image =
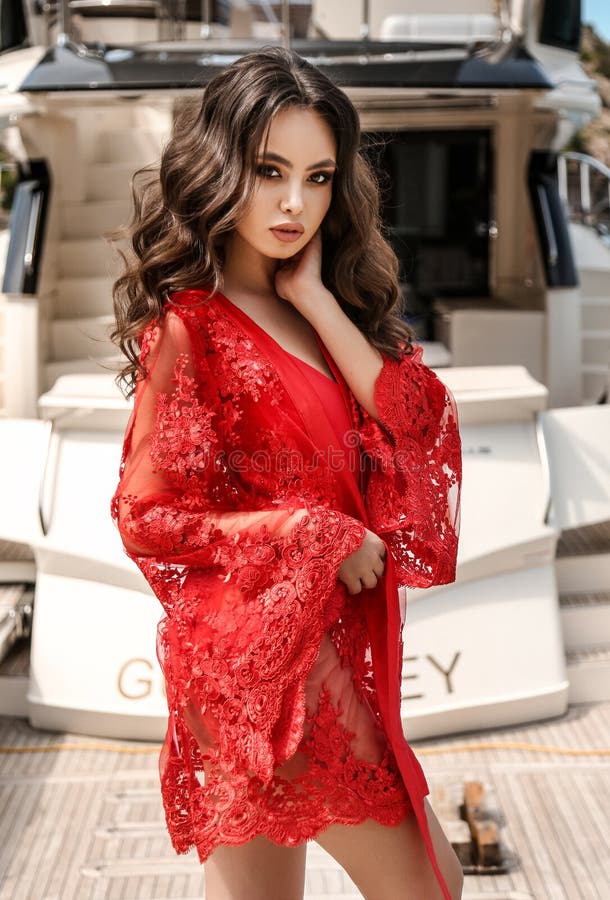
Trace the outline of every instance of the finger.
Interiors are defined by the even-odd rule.
[[[361,580],[366,588],[375,588],[378,582],[378,579],[375,573],[372,572],[361,578]]]
[[[351,596],[361,591],[361,586],[360,581],[358,578],[343,576],[339,576],[339,580],[344,584],[347,591]]]

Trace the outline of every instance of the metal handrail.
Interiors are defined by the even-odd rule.
[[[575,212],[570,205],[568,186],[568,161],[578,162],[580,209],[581,222],[594,226],[597,224],[595,218],[599,210],[592,206],[591,177],[593,170],[601,175],[606,181],[607,199],[601,200],[602,208],[610,208],[610,168],[595,158],[584,153],[573,151],[567,151],[559,154],[557,161],[557,168],[559,193],[566,208],[573,216]]]
[[[36,294],[41,258],[45,236],[49,194],[52,188],[47,166],[44,160],[31,161],[29,176],[17,181],[13,198],[9,222],[9,242],[5,267],[2,282],[2,291],[6,294]]]
[[[119,0],[46,0],[42,7],[42,12],[47,18],[47,35],[50,31],[49,14],[54,11],[57,15],[58,33],[56,37],[56,45],[61,46],[77,45],[82,52],[86,53],[88,49],[74,40],[71,15],[73,9],[93,9],[99,7],[110,8],[114,5],[121,6],[147,7],[156,10],[157,18],[167,21],[175,33],[180,19],[179,15],[172,14],[172,5],[165,0],[127,0],[123,2]],[[281,24],[282,42],[286,48],[290,48],[290,0],[281,0]],[[210,0],[201,0],[201,24],[200,37],[208,39],[212,37],[211,8]],[[268,0],[259,0],[259,5],[270,20],[280,24]],[[368,0],[364,0],[363,17],[363,39],[368,38],[369,26],[369,7]]]
[[[26,240],[23,252],[23,267],[28,277],[34,276],[36,241],[39,230],[43,208],[43,196],[41,192],[36,192],[32,199],[32,210],[28,225],[26,236]]]
[[[82,55],[95,55],[96,51],[79,41],[75,36],[71,13],[80,9],[94,9],[98,6],[111,11],[112,6],[138,7],[156,10],[160,25],[168,29],[169,40],[174,41],[182,39],[183,35],[185,0],[86,0],[42,0],[41,10],[47,19],[47,38],[49,42],[52,12],[57,14],[58,33],[56,37],[56,45],[72,47]],[[530,13],[529,0],[497,0],[495,16],[497,20],[497,34],[493,40],[481,41],[473,55],[491,62],[499,62],[509,55],[514,48],[523,44]],[[250,0],[252,4],[258,6],[268,20],[279,26],[282,42],[285,47],[290,48],[290,0],[280,0],[280,15],[276,14],[268,0]],[[360,15],[359,40],[365,48],[371,43],[371,0],[358,0]],[[211,19],[211,0],[199,0],[201,12],[200,38],[208,40],[214,37]],[[456,38],[455,44],[463,47],[463,42]],[[335,64],[343,60],[332,59]],[[379,57],[385,58],[385,52]]]
[[[94,56],[100,54],[76,39],[73,32],[72,17],[72,11],[101,9],[111,11],[113,6],[128,8],[150,9],[154,13],[160,24],[165,21],[169,21],[174,28],[179,18],[171,14],[170,6],[166,0],[45,0],[41,8],[42,12],[46,19],[47,40],[51,29],[51,17],[54,12],[57,17],[58,32],[56,36],[56,45],[71,47],[77,51],[80,56]]]
[[[44,503],[45,505],[45,490],[49,465],[49,460],[52,442],[54,435],[54,425],[53,420],[49,420],[45,426],[47,440],[46,443],[46,451],[42,470],[38,487],[38,510],[39,522],[42,534],[46,537],[48,533],[50,525],[50,513],[48,520],[45,516]]]
[[[100,9],[98,8],[110,9],[114,6],[126,8],[149,8],[156,11],[161,7],[159,0],[68,0],[68,8],[77,10],[84,9]]]
[[[552,491],[549,456],[540,413],[537,413],[535,419],[535,434],[541,470],[544,502],[542,517],[543,524],[551,524],[550,521],[552,513]]]
[[[500,63],[516,48],[521,47],[524,43],[527,16],[529,15],[529,8],[526,3],[521,2],[514,5],[507,0],[500,0],[496,8],[496,16],[498,20],[498,33],[495,41],[483,43],[475,52],[475,57],[484,59],[491,63]]]
[[[557,265],[559,254],[558,245],[553,220],[549,206],[547,195],[542,185],[538,185],[537,189],[540,206],[540,211],[544,224],[548,242],[547,258],[549,267],[553,267]]]

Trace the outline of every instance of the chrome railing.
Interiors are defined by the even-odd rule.
[[[573,151],[567,151],[558,155],[557,168],[559,191],[569,219],[595,228],[604,235],[608,234],[610,223],[610,169],[598,160],[586,154]]]
[[[113,7],[119,7],[122,11],[132,9],[135,15],[139,12],[149,12],[151,17],[158,20],[158,39],[172,39],[179,38],[179,16],[175,14],[170,3],[165,0],[45,0],[41,7],[46,29],[46,43],[50,46],[52,28],[56,25],[55,46],[69,46],[79,43],[72,22],[72,14],[83,12],[93,13],[96,9],[102,14],[111,16]]]
[[[47,45],[81,45],[81,52],[86,52],[86,48],[78,43],[78,29],[74,27],[73,16],[81,13],[92,14],[95,9],[102,15],[112,17],[114,6],[120,14],[129,9],[157,19],[157,39],[161,41],[179,41],[184,39],[187,16],[187,0],[37,0],[37,10],[43,16]],[[523,42],[532,14],[532,0],[495,0],[494,9],[489,15],[497,20],[497,28],[494,36],[473,34],[469,39],[453,34],[429,38],[433,42],[479,44],[477,55],[489,55],[490,61],[499,60],[508,54],[513,46]],[[249,0],[250,6],[257,9],[267,22],[277,26],[277,34],[284,46],[291,46],[291,0],[279,0],[279,8],[268,0]],[[366,43],[372,40],[371,30],[372,6],[370,0],[353,0],[359,11],[359,40]],[[199,0],[200,38],[209,39],[214,37],[212,0]],[[403,14],[401,5],[397,0],[395,17],[400,18]],[[426,5],[422,4],[421,14],[426,18]],[[455,12],[447,10],[447,16],[455,18]]]
[[[78,44],[72,24],[72,14],[84,11],[91,13],[97,9],[100,14],[112,16],[112,6],[120,8],[123,12],[131,7],[135,13],[149,11],[151,17],[158,20],[158,40],[180,40],[184,38],[184,27],[186,15],[186,0],[44,0],[40,7],[45,22],[47,46],[51,44],[51,29],[56,26],[55,44],[59,46]],[[284,46],[290,45],[290,0],[280,0],[281,17],[279,20],[268,0],[258,0],[254,5],[260,7],[267,20],[278,25]],[[208,39],[213,37],[211,1],[207,0],[200,0],[201,20],[200,37]],[[364,0],[363,21],[368,24],[368,0]],[[81,53],[87,49],[82,46]]]

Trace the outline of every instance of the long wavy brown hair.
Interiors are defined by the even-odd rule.
[[[163,150],[159,164],[138,168],[131,180],[133,208],[129,225],[104,235],[112,243],[125,238],[130,246],[129,258],[119,249],[125,269],[113,284],[115,327],[109,337],[129,360],[116,379],[127,398],[133,393],[138,376],[146,373],[138,359],[140,334],[145,326],[160,315],[172,291],[201,287],[221,291],[224,236],[231,231],[247,208],[256,184],[256,152],[265,146],[272,117],[283,108],[294,107],[314,110],[328,123],[336,139],[338,172],[334,176],[331,204],[322,224],[322,282],[372,345],[398,359],[401,341],[410,353],[415,332],[401,317],[402,301],[399,285],[399,262],[386,236],[380,214],[380,182],[362,147],[359,115],[349,97],[320,70],[294,52],[275,45],[243,55],[210,80],[199,99],[185,102],[176,114],[171,136]]]

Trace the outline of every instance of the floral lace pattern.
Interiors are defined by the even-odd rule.
[[[169,718],[166,737],[158,762],[168,833],[178,854],[195,847],[202,863],[219,844],[241,844],[260,833],[290,847],[311,838],[332,822],[355,823],[370,817],[385,824],[397,824],[411,809],[411,802],[385,734],[376,694],[370,644],[360,595],[350,596],[337,575],[340,563],[363,543],[365,522],[341,507],[336,478],[323,464],[306,465],[316,448],[315,435],[307,434],[276,369],[247,334],[239,330],[213,302],[202,304],[203,291],[185,291],[142,336],[140,357],[148,372],[137,384],[133,412],[125,434],[118,484],[110,506],[126,551],[150,584],[165,611],[158,628],[157,653],[166,682]],[[459,435],[451,396],[419,360],[388,361],[375,385],[379,424],[352,399],[353,418],[368,458],[366,511],[410,581],[452,580],[457,549],[456,509],[447,500],[452,485],[459,489]],[[288,466],[281,450],[298,451]],[[420,377],[421,392],[413,392],[411,379]]]
[[[454,397],[437,375],[422,362],[422,347],[416,346],[411,354],[397,360],[385,358],[383,368],[375,384],[374,396],[379,422],[374,419],[352,398],[364,450],[375,463],[368,476],[366,497],[372,530],[385,538],[397,563],[397,576],[399,584],[414,588],[455,581],[460,521],[460,499],[462,476],[462,460],[457,408]]]

